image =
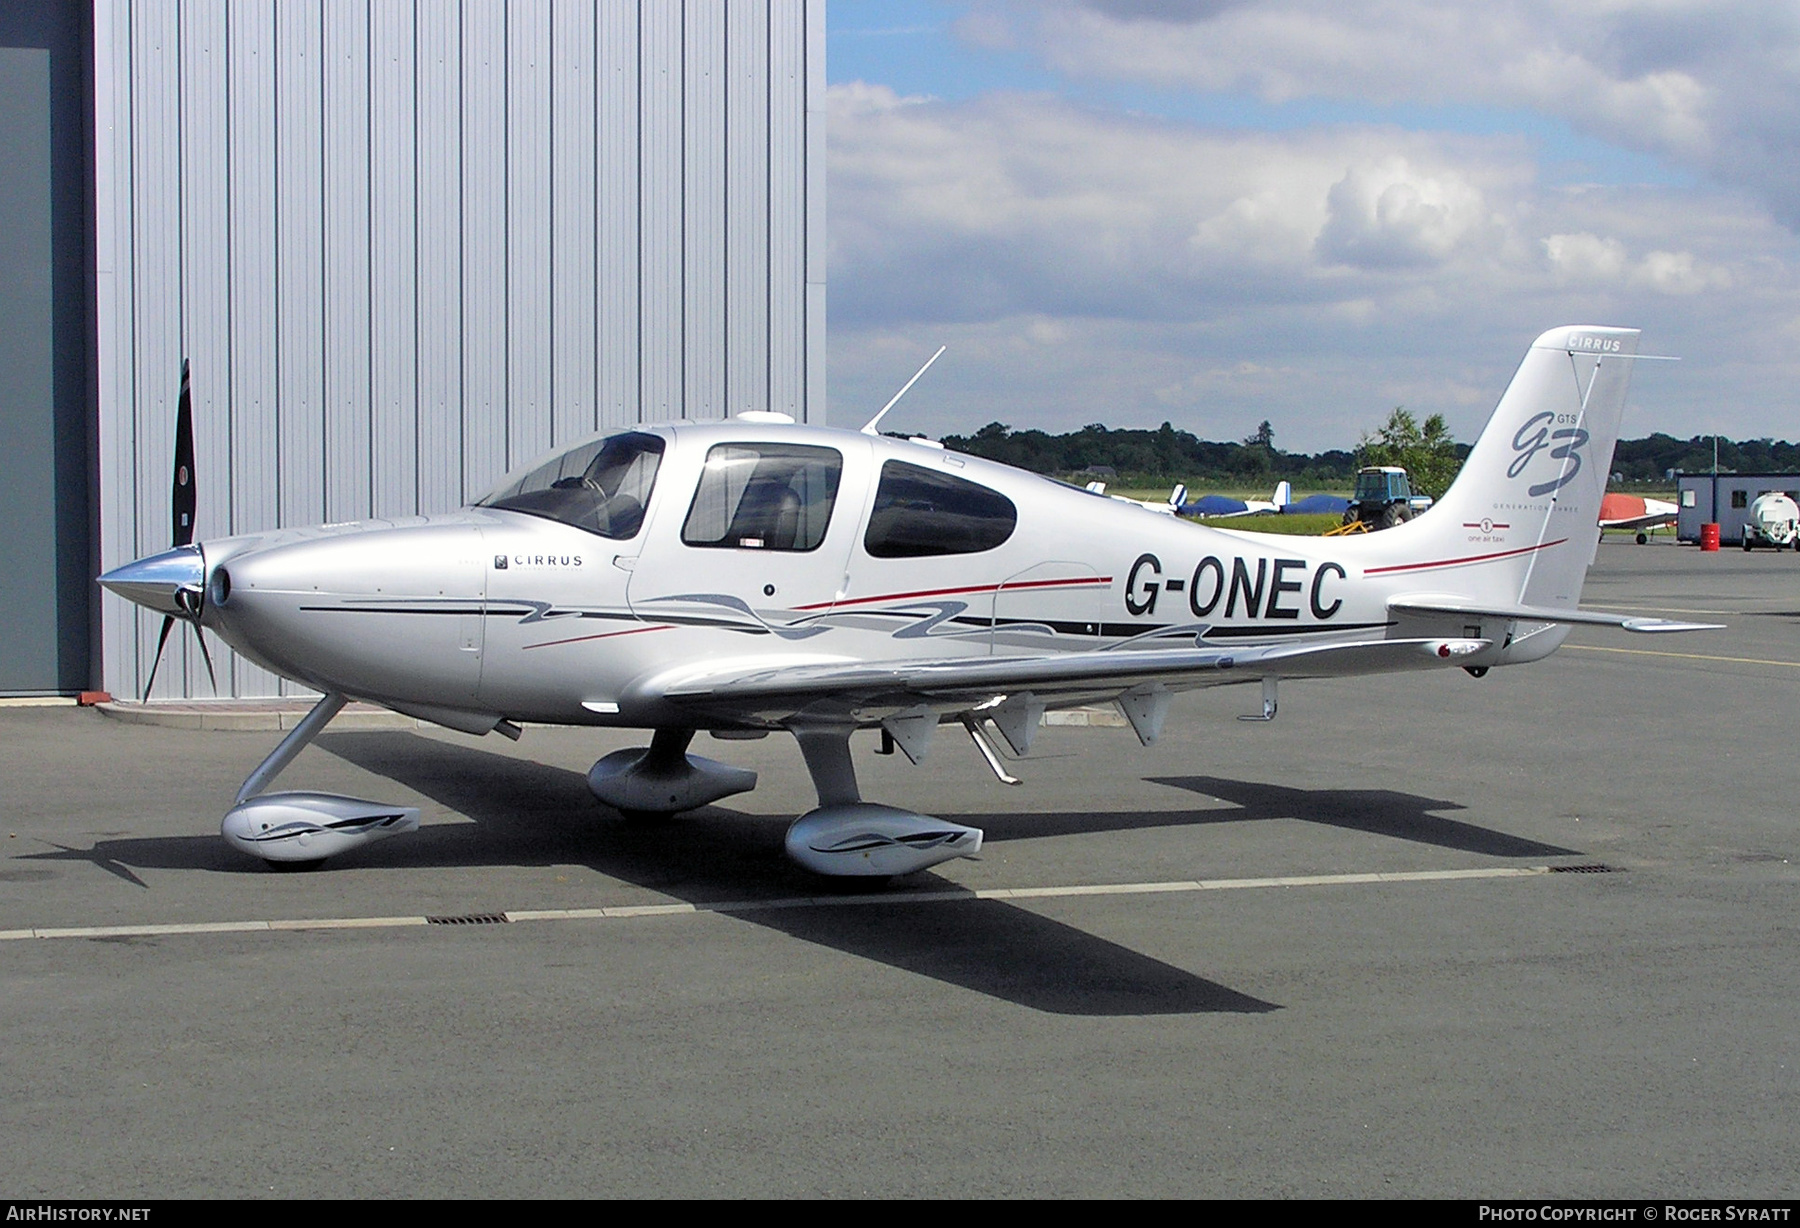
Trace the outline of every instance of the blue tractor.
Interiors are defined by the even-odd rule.
[[[1343,514],[1343,524],[1347,526],[1360,521],[1368,531],[1390,528],[1408,520],[1432,504],[1429,496],[1413,494],[1406,469],[1393,466],[1370,466],[1358,471],[1354,493],[1349,506]]]

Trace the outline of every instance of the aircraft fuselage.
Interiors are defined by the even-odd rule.
[[[386,703],[471,711],[524,721],[645,727],[688,720],[633,684],[721,658],[767,657],[770,666],[1141,649],[1195,640],[1252,644],[1410,633],[1386,609],[1390,594],[1417,589],[1430,561],[1407,555],[1405,533],[1353,542],[1244,533],[1181,522],[989,462],[907,442],[814,428],[726,423],[649,428],[667,447],[637,534],[617,541],[542,516],[484,507],[399,522],[375,521],[220,541],[203,546],[212,581],[201,620],[248,657],[311,686]],[[724,445],[797,439],[843,457],[834,505],[819,541],[807,550],[688,544],[683,533],[709,451]],[[1002,495],[1017,508],[1017,525],[1000,545],[977,552],[891,558],[871,556],[866,540],[881,464],[894,461],[955,476]],[[1472,556],[1507,553],[1505,524],[1460,533]]]

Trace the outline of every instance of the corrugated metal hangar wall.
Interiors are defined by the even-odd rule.
[[[535,454],[601,427],[771,408],[820,422],[824,404],[824,0],[231,0],[96,0],[94,38],[101,560],[106,568],[167,547],[174,422],[182,358],[192,360],[199,537],[453,509]],[[120,696],[140,694],[160,623],[107,594],[103,611],[104,686]],[[188,633],[171,641],[155,686],[160,697],[213,693]],[[275,695],[286,685],[210,642],[223,695]]]

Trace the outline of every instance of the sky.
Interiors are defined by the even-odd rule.
[[[1270,420],[1278,447],[1300,452],[1352,446],[1396,407],[1445,415],[1457,439],[1473,440],[1533,337],[1558,324],[1640,326],[1642,351],[1683,361],[1637,364],[1624,433],[1796,438],[1800,418],[1800,4],[1762,0],[1448,0],[1033,0],[829,0],[828,21],[828,375],[831,424],[856,427],[872,415],[941,344],[948,351],[883,422],[884,430],[967,434],[990,422],[1048,430],[1173,424],[1208,439],[1242,439]]]

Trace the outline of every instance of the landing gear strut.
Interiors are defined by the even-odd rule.
[[[849,748],[852,723],[797,722],[788,726],[798,742],[819,797],[819,807],[800,817],[788,830],[784,843],[787,854],[801,866],[824,875],[862,877],[902,875],[979,851],[984,833],[976,829],[861,799]]]
[[[694,735],[693,729],[659,729],[654,731],[650,747],[615,751],[595,763],[587,775],[588,785],[597,798],[630,818],[667,816],[704,806],[728,796],[755,789],[757,773],[685,752]]]
[[[342,693],[328,692],[245,780],[221,826],[221,835],[234,847],[282,868],[313,868],[333,855],[390,835],[417,830],[420,812],[414,807],[389,805],[325,793],[299,791],[263,794],[262,790],[320,733],[348,700]]]

